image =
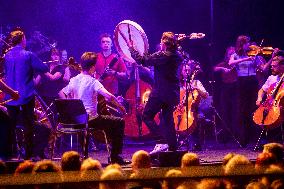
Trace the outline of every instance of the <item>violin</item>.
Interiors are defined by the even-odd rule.
[[[82,70],[82,69],[80,64],[76,63],[76,61],[74,57],[70,57],[68,60],[67,64],[65,65],[77,71],[81,72]]]
[[[262,47],[255,45],[251,45],[249,46],[250,50],[248,53],[248,56],[264,55],[271,55],[273,53],[274,49],[275,48],[269,47]]]

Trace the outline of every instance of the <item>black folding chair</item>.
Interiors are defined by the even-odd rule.
[[[55,138],[53,142],[51,153],[51,159],[53,159],[55,146],[57,138],[61,136],[63,135],[61,134],[70,134],[72,137],[72,134],[77,134],[77,140],[79,135],[79,134],[83,134],[84,138],[84,141],[82,146],[83,150],[83,154],[85,155],[86,153],[88,142],[88,115],[85,109],[83,102],[79,99],[55,99],[55,104],[57,112],[57,122],[55,132]],[[72,148],[72,140],[71,142],[71,150]]]

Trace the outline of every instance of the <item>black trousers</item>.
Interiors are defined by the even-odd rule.
[[[236,107],[239,111],[238,134],[240,139],[240,143],[244,146],[245,146],[249,143],[251,139],[255,140],[255,134],[258,133],[258,129],[254,124],[252,119],[253,113],[256,108],[255,102],[257,97],[258,86],[258,82],[255,76],[250,76],[248,77],[239,77],[238,80],[238,96],[237,105]]]
[[[107,138],[111,140],[111,147],[112,145],[111,152],[111,157],[116,157],[121,153],[122,153],[123,142],[124,132],[125,123],[123,119],[122,118],[108,115],[99,115],[99,116],[95,118],[91,118],[89,121],[89,128],[91,128],[95,130],[103,130],[106,132]]]
[[[161,99],[160,97],[156,96],[152,96],[150,95],[149,99],[146,105],[143,113],[143,117],[142,119],[149,129],[152,135],[156,137],[158,143],[158,141],[161,143],[167,142],[169,146],[169,150],[176,150],[177,146],[176,131],[175,131],[173,115],[175,104]],[[158,126],[154,119],[155,115],[161,111],[160,121],[160,125]]]
[[[11,156],[12,156],[11,145],[9,140],[9,136],[11,132],[11,120],[7,113],[4,111],[0,109],[0,157],[2,160],[6,160],[7,159]]]
[[[223,121],[221,124],[226,124],[221,126],[221,128],[225,127],[229,129],[234,135],[238,134],[239,126],[239,122],[238,124],[239,119],[238,115],[239,115],[240,106],[238,103],[238,84],[239,83],[236,82],[232,83],[223,83],[222,86],[222,90],[220,96],[220,109],[221,117]],[[227,137],[231,137],[229,133],[225,132],[226,135],[221,137],[225,140],[230,139]]]
[[[18,120],[21,120],[24,127],[25,128],[24,133],[25,139],[24,137],[25,143],[25,159],[29,159],[32,157],[33,147],[33,138],[34,130],[33,132],[34,124],[34,115],[35,99],[33,98],[26,104],[17,106],[13,106],[7,105],[7,107],[8,113],[11,119],[11,127],[9,131],[9,143],[10,145],[15,144],[15,130],[17,123]]]

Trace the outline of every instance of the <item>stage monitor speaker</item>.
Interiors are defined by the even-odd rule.
[[[164,152],[160,152],[152,156],[151,157],[153,162],[157,162],[158,166],[163,167],[180,167],[181,163],[182,156],[186,153],[188,152],[186,151],[168,151]]]

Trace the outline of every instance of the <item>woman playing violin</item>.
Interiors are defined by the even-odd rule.
[[[235,53],[230,56],[229,65],[236,68],[238,77],[237,86],[238,84],[237,97],[237,101],[234,108],[235,108],[239,111],[238,116],[238,133],[240,141],[241,146],[244,147],[249,143],[249,137],[252,133],[256,133],[253,131],[254,127],[252,127],[252,120],[251,115],[255,108],[255,96],[258,90],[258,81],[256,77],[256,73],[257,63],[254,58],[255,57],[248,56],[248,52],[250,49],[250,37],[242,35],[236,39]]]

